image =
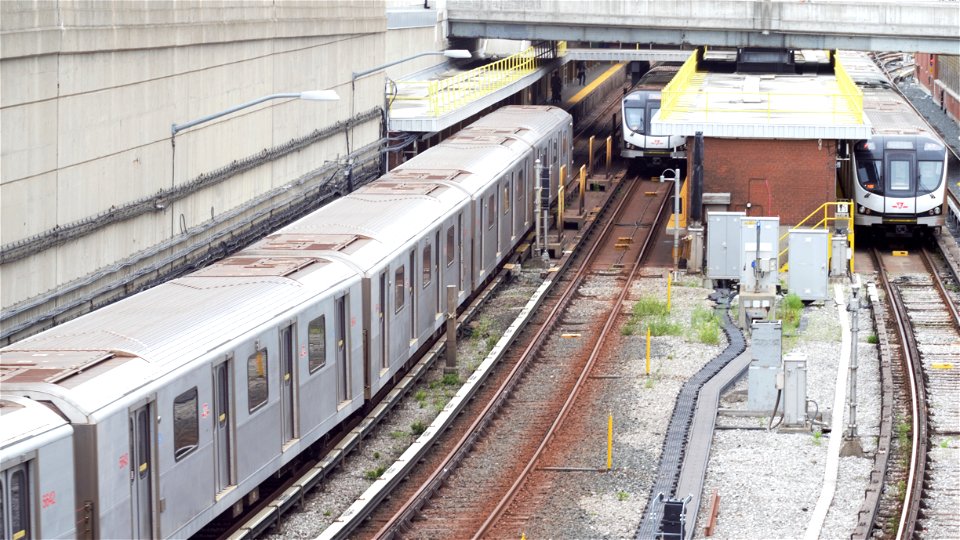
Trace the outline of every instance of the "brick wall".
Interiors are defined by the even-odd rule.
[[[960,57],[953,55],[933,55],[925,53],[915,53],[915,75],[917,82],[925,88],[932,98],[953,120],[960,121]]]
[[[730,192],[731,198],[730,211],[744,211],[753,216],[779,216],[781,225],[795,225],[825,202],[836,200],[836,144],[834,140],[824,140],[819,148],[817,140],[774,140],[706,138],[704,142],[704,192]],[[688,178],[692,178],[692,160],[689,161]],[[693,138],[688,141],[688,148],[693,148]]]

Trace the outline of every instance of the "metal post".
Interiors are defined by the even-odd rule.
[[[679,191],[680,173],[679,169],[674,169],[674,208],[675,222],[673,243],[674,261],[674,268],[673,273],[675,279],[678,275],[679,250],[680,204]]]
[[[608,180],[610,176],[610,171],[612,163],[612,136],[608,136],[606,140],[606,153],[605,176]]]
[[[593,175],[593,159],[594,149],[595,135],[591,135],[588,141],[588,152],[587,167],[588,175]]]
[[[859,299],[860,285],[859,276],[854,275],[851,291],[851,297],[847,309],[851,316],[851,352],[848,373],[848,423],[844,435],[840,453],[841,457],[850,456],[864,457],[864,452],[858,437],[856,413],[857,404],[857,388],[856,379],[857,375],[858,359]]]
[[[580,186],[579,195],[579,214],[582,218],[584,215],[586,179],[586,166],[582,165],[579,172],[579,188]]]
[[[445,374],[458,374],[457,363],[456,320],[457,288],[455,285],[447,285],[446,289],[447,309],[446,334],[446,362],[444,370]]]

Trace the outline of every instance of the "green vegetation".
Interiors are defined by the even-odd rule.
[[[822,439],[822,432],[821,430],[817,430],[813,432],[813,441],[814,445],[819,446],[821,445]]]
[[[427,424],[419,420],[412,423],[410,427],[412,433],[414,437],[418,437],[425,432],[427,428]]]
[[[946,449],[949,445],[950,439],[943,439],[939,444],[940,448]]]
[[[877,344],[879,343],[879,339],[877,335],[875,334],[871,334],[867,336],[867,342],[871,344]]]
[[[653,298],[645,297],[638,300],[634,305],[632,309],[632,313],[634,317],[639,318],[650,316],[666,316],[668,313],[665,302]]]
[[[380,453],[377,451],[376,450],[373,454],[373,459],[378,460],[380,457]]]
[[[633,335],[638,332],[644,334],[649,328],[651,336],[676,335],[681,335],[683,330],[681,324],[669,321],[666,303],[656,299],[645,297],[640,299],[633,305],[630,317],[624,327],[621,328],[621,334],[627,336]]]
[[[644,328],[649,328],[651,336],[676,335],[682,335],[683,329],[680,324],[670,321],[665,316],[653,318],[645,323]]]
[[[381,465],[375,468],[365,471],[364,476],[369,480],[375,480],[379,478],[385,471],[387,467],[385,466]]]
[[[720,320],[712,309],[701,307],[696,307],[691,316],[691,327],[696,336],[697,340],[702,343],[714,345],[719,343],[720,339]]]
[[[458,374],[454,373],[447,373],[443,375],[442,384],[448,386],[455,386],[460,385],[461,382]]]
[[[427,396],[425,389],[420,389],[415,392],[414,397],[418,404],[420,408],[424,408]]]
[[[390,436],[395,439],[399,439],[404,438],[409,434],[407,432],[400,430],[396,430],[391,432],[390,431]]]
[[[782,320],[784,334],[795,334],[799,324],[803,309],[803,301],[795,294],[792,293],[785,296],[778,305],[778,318]]]
[[[616,493],[618,501],[626,501],[629,497],[629,493],[626,492],[622,490],[621,490]]]

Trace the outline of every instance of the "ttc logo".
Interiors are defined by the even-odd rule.
[[[898,201],[892,205],[892,208],[897,209],[905,209],[909,208],[907,204],[902,201]]]

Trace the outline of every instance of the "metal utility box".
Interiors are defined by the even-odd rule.
[[[784,409],[783,428],[796,428],[805,427],[807,423],[806,412],[806,370],[807,356],[800,353],[789,353],[783,360],[784,387],[783,392]]]
[[[779,217],[743,217],[740,221],[740,283],[742,292],[775,292],[778,281],[778,270],[777,261],[779,249]]]
[[[789,291],[806,301],[819,301],[828,299],[828,250],[829,232],[825,229],[791,229],[789,236]]]
[[[836,234],[831,238],[832,246],[832,253],[830,261],[830,276],[841,277],[846,276],[849,266],[850,251],[848,242],[845,234]]]
[[[771,413],[776,402],[777,386],[776,388],[777,374],[781,368],[782,340],[782,321],[763,322],[759,321],[754,321],[751,326],[751,341],[750,348],[752,357],[748,371],[748,410],[767,413]]]
[[[706,238],[707,242],[706,267],[706,278],[717,280],[735,280],[740,278],[740,237],[741,233],[740,220],[745,216],[745,212],[708,212]]]

